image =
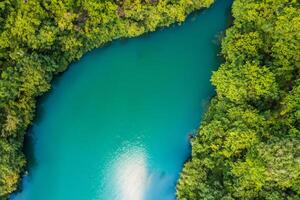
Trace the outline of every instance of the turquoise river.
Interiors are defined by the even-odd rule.
[[[176,198],[176,183],[184,163],[190,154],[189,134],[198,127],[202,116],[214,91],[210,83],[210,76],[220,63],[218,56],[220,50],[219,37],[229,24],[231,0],[218,0],[215,5],[206,10],[197,12],[188,17],[185,23],[167,28],[136,38],[116,41],[103,48],[93,50],[77,62],[73,63],[68,70],[53,81],[53,88],[49,93],[39,100],[37,118],[28,133],[25,146],[28,159],[28,175],[24,178],[19,192],[12,195],[10,199],[17,200],[171,200]]]

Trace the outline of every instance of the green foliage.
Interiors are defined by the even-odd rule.
[[[251,0],[235,0],[232,8],[234,19],[233,26],[227,30],[222,46],[222,52],[226,62],[212,75],[212,82],[216,89],[217,94],[212,101],[199,130],[197,137],[192,140],[192,158],[185,165],[177,186],[177,193],[178,199],[192,200],[205,199],[267,199],[271,200],[282,199],[300,199],[300,77],[300,53],[300,2],[295,0],[265,0],[261,1]]]
[[[127,37],[134,37],[161,27],[170,25],[175,22],[182,22],[189,13],[197,9],[208,7],[212,4],[213,0],[115,0],[100,1],[95,0],[0,0],[0,199],[6,199],[8,195],[16,189],[26,162],[22,152],[22,146],[24,135],[34,116],[36,98],[49,90],[52,77],[56,74],[64,71],[71,62],[80,58],[83,54],[92,49],[103,45],[115,39]]]
[[[274,100],[278,95],[277,82],[276,84],[275,76],[268,68],[264,66],[260,66],[256,64],[247,62],[245,65],[226,64],[221,66],[219,70],[212,75],[212,82],[216,89],[219,96],[223,96],[238,104],[240,103],[242,104],[246,102],[254,102],[265,98],[270,100]]]
[[[226,61],[212,76],[212,83],[216,87],[217,95],[211,102],[210,108],[206,114],[198,135],[192,142],[192,159],[186,163],[177,187],[178,199],[300,199],[300,79],[299,75],[300,67],[300,5],[298,0],[235,0],[232,8],[234,20],[232,28],[228,29],[222,45],[222,52]],[[109,0],[105,1],[93,0],[0,0],[0,199],[6,199],[8,194],[16,190],[25,162],[22,149],[24,135],[34,116],[36,98],[50,89],[52,76],[65,70],[69,64],[91,49],[101,46],[115,39],[136,36],[176,22],[183,22],[188,14],[194,10],[210,6],[214,0]]]

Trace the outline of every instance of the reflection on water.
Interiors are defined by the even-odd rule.
[[[148,162],[148,158],[146,150],[142,147],[132,146],[128,145],[127,147],[122,148],[121,152],[117,152],[114,160],[108,167],[113,174],[112,183],[111,182],[115,194],[112,198],[116,200],[150,200],[159,199],[163,197],[164,200],[174,200],[174,196],[175,194],[170,191],[170,185],[174,185],[177,183],[174,182],[175,178],[169,174],[161,171],[157,171],[149,170],[152,168]],[[111,185],[109,187],[111,192]]]
[[[147,182],[147,165],[146,154],[143,148],[139,148],[133,147],[135,148],[128,149],[120,155],[118,157],[115,161],[113,165],[114,171],[115,171],[114,176],[114,182],[116,189],[117,199],[124,200],[140,200],[145,198],[143,197]]]

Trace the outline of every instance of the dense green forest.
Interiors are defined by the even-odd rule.
[[[16,190],[26,163],[22,150],[24,135],[34,116],[36,104],[36,98],[51,88],[50,82],[54,75],[65,70],[72,61],[80,58],[83,54],[92,49],[101,46],[114,39],[137,36],[145,32],[153,31],[158,27],[167,26],[175,22],[183,22],[188,14],[197,9],[208,7],[212,4],[214,0],[101,0],[0,0],[0,199],[6,199],[8,194]]]
[[[192,156],[190,161],[186,163],[177,188],[178,199],[300,199],[300,22],[300,4],[298,0],[234,0],[233,10],[234,24],[227,32],[222,44],[222,53],[226,62],[213,74],[212,82],[216,89],[217,95],[212,101],[203,121],[197,137],[192,140]],[[71,62],[78,59],[89,50],[103,45],[115,39],[136,36],[176,22],[182,22],[189,13],[197,9],[209,7],[214,0],[61,0],[0,0],[0,199],[6,199],[8,194],[16,190],[26,163],[22,150],[24,135],[34,116],[37,97],[48,91],[51,87],[50,83],[53,75],[64,71]]]
[[[186,163],[177,187],[177,195],[179,199],[189,200],[210,199],[267,199],[271,200],[288,199],[300,199],[300,0],[235,0],[232,9],[234,19],[233,26],[226,31],[226,35],[222,43],[222,51],[225,61],[213,75],[211,80],[216,89],[217,94],[212,100],[196,137],[192,141],[192,158]]]

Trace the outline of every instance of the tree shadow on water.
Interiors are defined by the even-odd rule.
[[[156,199],[175,200],[176,198],[175,192],[176,182],[177,178],[164,172],[151,172],[147,180],[147,185],[145,193],[146,194],[145,199],[148,200]]]
[[[27,164],[26,162],[26,167],[24,175],[25,177],[30,176],[31,172],[37,167],[38,163],[36,156],[37,150],[37,146],[38,134],[40,134],[36,131],[36,127],[40,124],[42,120],[45,115],[44,103],[48,97],[49,96],[49,92],[42,96],[37,99],[38,104],[36,109],[36,113],[32,123],[29,128],[28,128],[24,137],[23,150],[23,152],[26,158]]]
[[[35,148],[36,142],[37,140],[34,132],[34,128],[31,126],[27,132],[24,139],[24,145],[23,149],[27,162],[26,170],[29,172],[30,172],[37,166],[37,162],[35,153],[36,147]]]

